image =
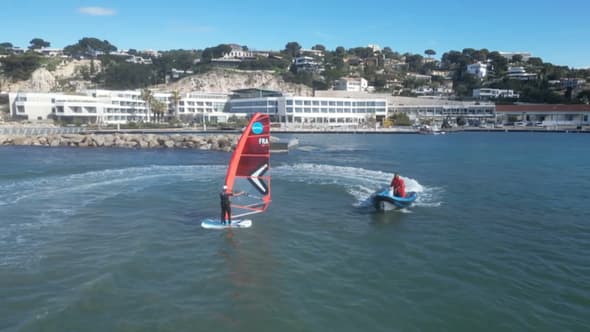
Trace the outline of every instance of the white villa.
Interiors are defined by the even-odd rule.
[[[365,91],[368,89],[368,81],[361,77],[359,78],[343,78],[335,81],[334,86],[334,90],[353,91],[358,91],[356,92]]]
[[[484,64],[480,62],[478,62],[473,64],[467,65],[467,72],[471,74],[475,75],[479,78],[484,78],[487,74],[487,64]]]
[[[523,80],[528,80],[535,79],[537,78],[537,74],[533,73],[527,73],[524,67],[518,66],[514,67],[508,67],[508,78],[512,79]]]
[[[531,57],[531,53],[529,52],[502,52],[502,51],[498,53],[505,58],[510,61],[514,58],[513,57],[518,55],[521,56],[524,61],[529,61],[527,60]]]
[[[509,98],[519,99],[519,94],[514,92],[513,90],[503,89],[479,88],[481,89],[473,89],[473,97],[477,99],[488,99]]]

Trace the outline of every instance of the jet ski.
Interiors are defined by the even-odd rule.
[[[417,192],[407,192],[405,197],[394,196],[388,187],[382,191],[376,193],[372,196],[373,204],[377,210],[383,211],[387,211],[397,209],[407,208],[416,200],[417,196]]]

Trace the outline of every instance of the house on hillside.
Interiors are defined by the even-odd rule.
[[[509,79],[526,80],[533,80],[537,78],[537,74],[533,73],[527,73],[524,67],[518,66],[514,67],[508,67],[508,72],[507,76]]]
[[[473,89],[473,97],[476,99],[485,100],[492,99],[505,98],[518,99],[520,95],[512,90],[502,89],[480,88],[481,89]]]
[[[367,91],[368,87],[368,81],[361,77],[355,78],[349,77],[345,77],[347,78],[342,78],[334,82],[334,90],[351,91]]]
[[[298,71],[303,71],[315,73],[320,73],[323,71],[323,67],[319,62],[315,60],[315,58],[307,56],[302,56],[294,58],[293,63],[297,70]]]
[[[484,64],[480,62],[478,62],[473,64],[467,65],[467,72],[476,76],[481,79],[487,76],[487,64]]]

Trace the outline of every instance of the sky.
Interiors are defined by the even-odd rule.
[[[527,51],[547,62],[578,68],[590,68],[590,0],[573,0],[561,2],[553,0],[497,0],[493,1],[429,0],[413,1],[409,0],[335,1],[331,0],[259,1],[139,0],[1,0],[0,5],[0,42],[11,42],[14,46],[27,47],[32,38],[41,38],[60,48],[73,44],[83,37],[93,37],[108,41],[120,49],[201,49],[227,43],[241,44],[256,50],[282,50],[288,42],[298,42],[304,49],[320,44],[333,51],[338,46],[350,48],[375,44],[402,53],[408,52],[422,54],[427,49],[436,50],[438,59],[445,52],[467,48],[486,48],[492,51]]]

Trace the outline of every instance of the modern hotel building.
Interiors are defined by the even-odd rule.
[[[228,112],[241,116],[258,112],[269,114],[273,122],[279,122],[287,126],[292,125],[314,127],[331,127],[356,126],[375,121],[379,122],[387,117],[387,98],[356,98],[334,97],[311,97],[293,96],[276,91],[253,89],[235,90],[229,101]]]

